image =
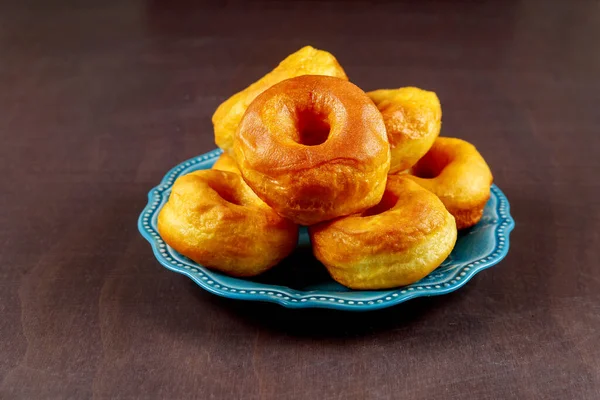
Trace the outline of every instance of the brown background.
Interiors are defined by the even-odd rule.
[[[57,1],[3,1],[0,10],[0,398],[48,398],[361,399],[365,398],[472,399],[600,399],[600,188],[597,177],[600,167],[600,7],[598,2],[376,2],[228,2],[194,6],[178,1]],[[219,103],[272,68],[279,60],[307,43],[334,52],[352,80],[364,89],[413,85],[436,91],[443,102],[445,135],[462,137],[476,144],[491,165],[497,183],[509,197],[516,223],[509,255],[500,265],[478,275],[463,289],[450,295],[413,301],[383,311],[359,314],[325,311],[292,311],[276,306],[230,301],[207,294],[186,278],[161,268],[137,230],[135,221],[146,200],[146,193],[173,164],[214,148],[210,116]]]

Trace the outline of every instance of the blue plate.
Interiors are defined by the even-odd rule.
[[[217,149],[181,163],[169,171],[158,186],[148,193],[148,203],[139,217],[138,228],[145,239],[149,241],[157,259],[166,268],[187,276],[207,291],[222,296],[235,299],[274,302],[290,308],[329,308],[362,311],[384,308],[418,297],[445,294],[459,289],[477,273],[496,264],[507,255],[509,247],[509,234],[514,226],[514,221],[510,215],[508,200],[496,185],[492,186],[491,197],[485,208],[482,220],[475,227],[460,232],[455,248],[442,265],[420,281],[411,285],[390,290],[370,291],[351,290],[337,283],[330,278],[325,269],[311,254],[309,239],[305,228],[301,229],[297,250],[278,266],[254,279],[238,279],[210,270],[186,258],[165,244],[157,231],[157,215],[168,199],[173,183],[178,177],[197,170],[210,168],[222,151]]]

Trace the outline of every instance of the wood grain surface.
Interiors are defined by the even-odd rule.
[[[0,394],[2,399],[458,399],[600,399],[600,111],[600,7],[598,1],[410,2],[231,1],[203,3],[176,1],[6,0],[0,3]],[[219,103],[271,69],[281,59],[307,43],[334,52],[352,80],[365,90],[412,85],[436,91],[443,104],[443,135],[461,137],[475,143],[490,164],[497,183],[509,198],[516,224],[508,257],[498,266],[476,276],[462,290],[446,296],[412,301],[386,310],[359,314],[327,311],[291,311],[278,306],[224,300],[203,291],[186,278],[160,267],[136,227],[136,218],[146,202],[146,193],[173,164],[214,148],[210,117]]]

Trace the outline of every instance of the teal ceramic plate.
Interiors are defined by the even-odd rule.
[[[385,308],[418,297],[445,294],[459,289],[477,273],[496,264],[507,255],[509,247],[509,235],[515,224],[510,214],[508,200],[496,185],[492,186],[491,197],[485,208],[482,220],[473,228],[460,232],[455,248],[441,266],[419,282],[400,288],[376,291],[359,291],[346,288],[331,279],[324,268],[312,255],[306,230],[302,228],[297,249],[282,263],[266,273],[254,279],[241,279],[227,276],[208,269],[184,257],[165,244],[157,230],[157,215],[169,196],[174,181],[180,176],[196,170],[210,169],[222,150],[214,150],[177,165],[168,172],[159,185],[148,193],[148,203],[139,217],[138,228],[145,239],[149,241],[157,260],[166,268],[187,276],[207,291],[225,297],[243,300],[274,302],[290,308],[330,308],[363,311]]]

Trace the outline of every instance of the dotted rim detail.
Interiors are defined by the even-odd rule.
[[[252,282],[253,289],[238,287],[222,283],[216,273],[180,255],[164,243],[156,228],[156,219],[158,212],[167,199],[174,181],[180,176],[196,170],[208,168],[213,165],[202,165],[222,155],[222,150],[217,149],[183,162],[169,170],[158,186],[154,187],[148,194],[148,202],[138,219],[138,228],[143,237],[151,244],[155,256],[162,265],[169,269],[187,276],[207,291],[225,297],[246,300],[274,302],[290,308],[307,308],[312,307],[364,311],[388,307],[417,297],[441,295],[457,290],[479,272],[496,264],[507,255],[509,247],[509,235],[514,227],[514,221],[510,214],[510,206],[506,197],[495,184],[491,187],[492,194],[496,199],[495,218],[490,222],[494,224],[494,248],[486,255],[457,268],[442,281],[427,282],[423,280],[417,283],[393,290],[381,291],[380,295],[368,300],[348,299],[348,295],[355,292],[340,292],[333,295],[329,292],[320,294],[316,291],[305,292],[283,287]]]

